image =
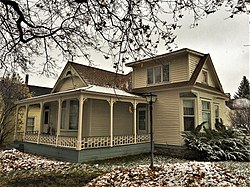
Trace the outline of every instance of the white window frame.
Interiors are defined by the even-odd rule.
[[[209,114],[209,121],[207,121],[207,123],[205,125],[206,128],[211,128],[212,127],[211,124],[211,101],[205,100],[201,100],[202,110],[202,122],[204,122],[203,118],[203,114]],[[203,106],[203,102],[205,102],[209,103],[209,108],[208,109],[204,109]]]
[[[193,131],[196,127],[196,104],[195,99],[185,98],[183,98],[182,101],[182,112],[183,126],[183,131],[185,131],[185,117],[192,117],[194,118],[194,122],[193,126],[194,124]],[[184,109],[184,103],[185,101],[189,101],[193,102],[194,114],[190,115],[186,115]],[[188,131],[187,129],[186,131]]]
[[[170,80],[170,68],[169,63],[164,63],[164,64],[147,68],[147,85],[159,84],[162,83],[169,82]],[[168,77],[167,79],[169,80],[164,80],[163,75],[163,67],[166,65],[168,65]],[[160,68],[160,81],[158,82],[156,82],[156,69],[159,68]],[[149,79],[148,80],[149,74],[149,70],[153,71],[152,72],[152,75],[150,77],[152,76],[152,83],[148,81]]]

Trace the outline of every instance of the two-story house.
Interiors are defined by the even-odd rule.
[[[215,121],[221,118],[226,119],[226,113],[228,109],[225,104],[227,97],[224,93],[211,59],[210,54],[204,54],[188,49],[181,50],[139,61],[128,63],[127,66],[133,68],[133,72],[126,75],[118,74],[99,69],[70,62],[66,65],[58,79],[51,93],[44,95],[23,100],[17,102],[19,115],[17,114],[15,139],[17,145],[21,145],[25,151],[70,161],[80,162],[146,152],[150,151],[149,141],[148,104],[143,94],[150,92],[157,93],[157,99],[153,106],[154,139],[156,144],[167,145],[183,145],[181,131],[189,131],[202,122],[207,121],[207,127],[213,127]],[[31,117],[40,119],[40,122],[30,126],[28,122]],[[34,108],[40,111],[39,116],[30,116]],[[19,111],[23,111],[21,116]],[[23,130],[18,132],[18,128]],[[18,127],[23,124],[22,128]]]
[[[138,94],[152,92],[157,95],[157,100],[154,105],[154,122],[155,144],[181,145],[183,143],[181,135],[181,132],[193,130],[196,125],[200,124],[204,121],[208,121],[204,126],[213,128],[216,121],[222,118],[227,125],[229,108],[224,104],[228,99],[228,97],[223,90],[209,54],[204,54],[188,49],[181,49],[181,50],[147,59],[130,63],[126,65],[133,68],[132,77],[132,88],[133,92]]]

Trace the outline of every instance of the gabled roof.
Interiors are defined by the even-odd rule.
[[[116,73],[100,69],[92,67],[79,64],[71,62],[69,62],[71,65],[77,72],[80,76],[88,85],[90,84],[100,86],[107,86],[121,88],[125,88],[126,85],[123,85],[129,82],[129,79],[131,79],[131,73],[130,73],[126,75]]]
[[[169,53],[172,55],[187,52],[185,53],[190,53],[199,55],[201,57],[199,61],[189,80],[185,81],[167,84],[165,84],[153,86],[133,89],[133,92],[139,93],[156,91],[158,90],[175,88],[186,87],[197,87],[213,91],[220,93],[220,95],[225,96],[223,89],[213,64],[211,58],[209,54],[204,54],[188,49],[182,49],[175,52]],[[211,71],[211,74],[215,77],[216,87],[212,87],[208,85],[200,83],[197,82],[197,79],[205,63],[207,63]],[[131,63],[126,66],[133,66],[139,62],[135,62],[136,63]],[[145,59],[147,60],[139,61],[142,62],[146,62],[151,60],[149,59]],[[161,58],[158,56],[154,58]],[[161,57],[164,56],[164,55],[160,55]],[[170,54],[165,54],[165,55],[169,55]]]
[[[84,65],[72,62],[68,62],[65,67],[58,79],[52,91],[53,93],[63,76],[63,75],[69,66],[74,69],[74,70],[77,74],[77,75],[83,83],[83,85],[93,85],[106,87],[110,87],[122,89],[127,91],[131,89],[132,80],[131,73],[125,75],[104,70]]]

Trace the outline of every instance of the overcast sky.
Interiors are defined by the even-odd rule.
[[[190,28],[190,24],[192,23],[192,15],[186,15],[179,23],[183,25],[180,30],[177,31],[177,37],[176,41],[178,48],[176,49],[189,48],[204,53],[208,53],[210,54],[221,83],[225,92],[234,95],[244,75],[249,79],[250,75],[250,62],[249,57],[250,49],[249,45],[250,43],[249,38],[250,30],[249,17],[245,14],[235,16],[233,19],[226,19],[230,15],[224,11],[220,11],[203,19],[196,28]],[[29,80],[29,84],[42,86],[53,87],[57,79],[47,78],[31,74]],[[108,70],[112,70],[112,64],[102,60],[102,62],[95,62],[98,68],[102,68]],[[167,51],[159,50],[159,55],[164,53]],[[88,64],[83,62],[86,66]],[[64,66],[62,63],[62,70]]]

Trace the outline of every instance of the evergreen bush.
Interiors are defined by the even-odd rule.
[[[215,123],[215,129],[207,128],[203,125],[207,122],[204,122],[199,125],[192,131],[186,131],[182,133],[186,145],[197,154],[200,159],[205,160],[222,161],[226,160],[245,161],[250,161],[250,152],[249,147],[250,143],[249,140],[241,129],[237,129],[232,127],[226,127],[222,121]]]

